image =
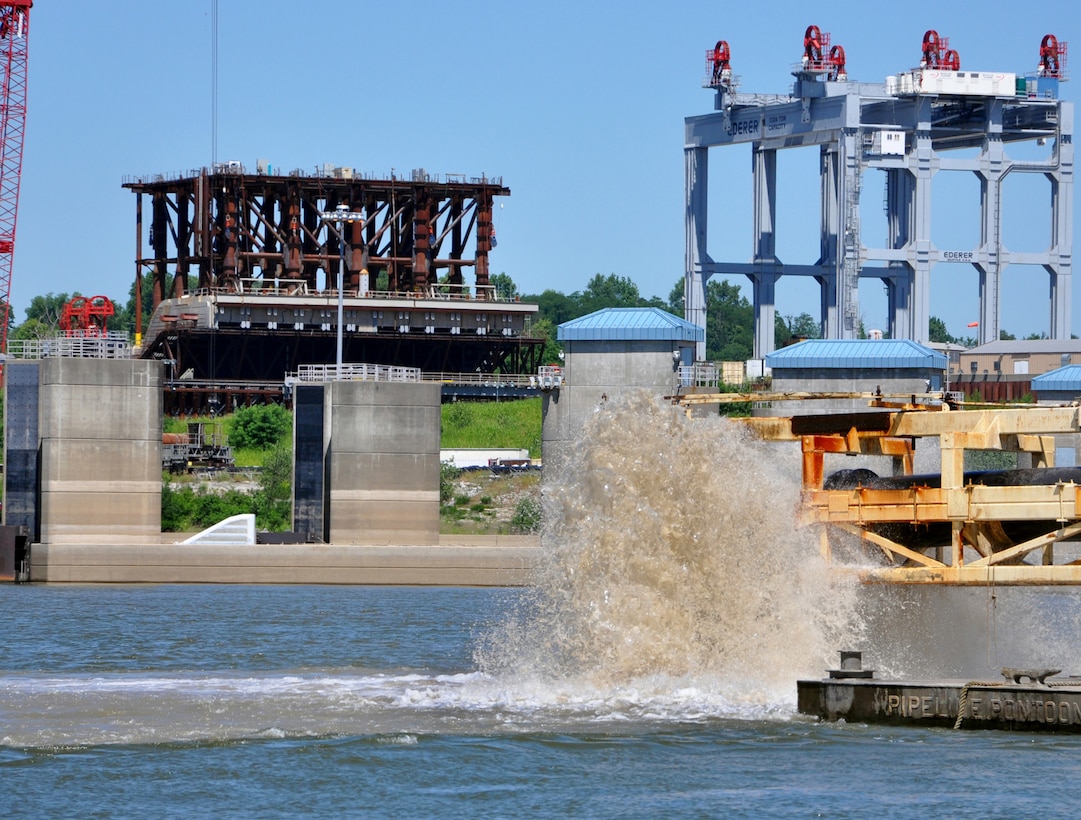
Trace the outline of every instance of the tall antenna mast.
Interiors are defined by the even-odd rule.
[[[217,164],[218,75],[218,0],[211,0],[211,47],[212,53],[211,57],[212,75],[211,79],[212,89],[211,99],[212,109],[212,160],[211,164],[212,170]]]

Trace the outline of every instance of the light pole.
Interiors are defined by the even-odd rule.
[[[321,220],[326,224],[337,223],[339,233],[339,266],[337,282],[337,328],[336,351],[336,379],[341,380],[343,360],[344,289],[345,246],[344,235],[344,225],[364,221],[363,213],[350,211],[346,205],[340,203],[333,211],[321,213]]]

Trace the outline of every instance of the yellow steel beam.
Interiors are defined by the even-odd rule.
[[[979,410],[965,410],[946,413],[893,413],[890,435],[899,436],[936,436],[948,433],[959,434],[974,434],[972,438],[992,438],[1003,435],[1069,433],[1081,431],[1080,406],[1064,407],[1030,407],[1014,409]]]
[[[1081,519],[1081,487],[1070,484],[998,486],[971,485],[953,489],[918,487],[896,489],[809,490],[804,494],[803,523],[821,522],[884,523],[928,523],[952,521],[1072,521]]]
[[[975,586],[1034,586],[1081,585],[1081,565],[1041,565],[975,566],[970,564],[962,566],[875,568],[849,570],[839,569],[834,571],[844,574],[855,573],[862,582],[870,584],[909,584]]]
[[[839,528],[877,545],[889,553],[903,557],[925,567],[945,567],[946,565],[919,552],[912,550],[875,533],[867,531],[855,526],[847,524],[837,524]]]
[[[1022,557],[1035,550],[1040,549],[1062,540],[1068,539],[1081,532],[1081,523],[1075,523],[1069,526],[1064,527],[1001,551],[994,553],[990,556],[974,561],[969,565],[975,567],[989,565],[999,566],[1005,562]]]

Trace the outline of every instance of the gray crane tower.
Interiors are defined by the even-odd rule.
[[[727,42],[721,41],[708,54],[705,86],[714,90],[714,113],[685,118],[686,228],[685,317],[695,325],[706,326],[706,284],[712,275],[746,274],[753,286],[755,360],[774,350],[775,292],[778,279],[785,275],[813,276],[820,285],[822,338],[856,338],[860,322],[858,287],[860,278],[880,278],[887,289],[889,337],[927,342],[930,313],[930,270],[938,263],[971,264],[979,273],[979,343],[999,338],[1001,274],[1008,264],[1041,265],[1050,275],[1050,337],[1070,338],[1073,171],[1073,104],[1059,99],[1059,83],[1065,79],[1065,45],[1048,34],[1041,43],[1039,70],[1030,75],[960,70],[959,57],[934,30],[926,33],[919,67],[875,84],[848,81],[843,48],[829,45],[829,36],[812,25],[805,33],[803,54],[791,95],[738,94]],[[708,149],[750,143],[753,155],[753,255],[749,262],[714,261],[707,249]],[[819,145],[821,210],[819,259],[813,264],[784,264],[776,256],[777,152],[781,149]],[[1041,252],[1012,252],[1004,245],[1001,219],[1003,182],[1009,174],[1041,174],[1051,182],[1049,248]],[[980,183],[980,243],[974,247],[937,247],[931,240],[931,185],[935,174],[950,171],[974,172]],[[867,245],[860,230],[860,195],[864,172],[871,168],[885,172],[886,248]],[[1013,161],[1005,144],[1023,141],[1053,142],[1049,160]],[[978,148],[978,156],[951,156],[951,151]],[[705,359],[705,342],[700,342],[696,358]]]

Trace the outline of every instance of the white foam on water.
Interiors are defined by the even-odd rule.
[[[0,677],[0,720],[8,729],[0,738],[2,745],[14,747],[59,747],[116,744],[163,743],[347,735],[405,738],[424,734],[568,731],[708,722],[723,719],[786,719],[794,715],[794,703],[760,690],[735,689],[723,681],[655,675],[602,686],[579,681],[555,685],[548,679],[495,677],[481,672],[447,675],[398,674],[352,675],[340,669],[323,674],[317,670],[301,675],[145,675],[38,677],[30,675]]]

